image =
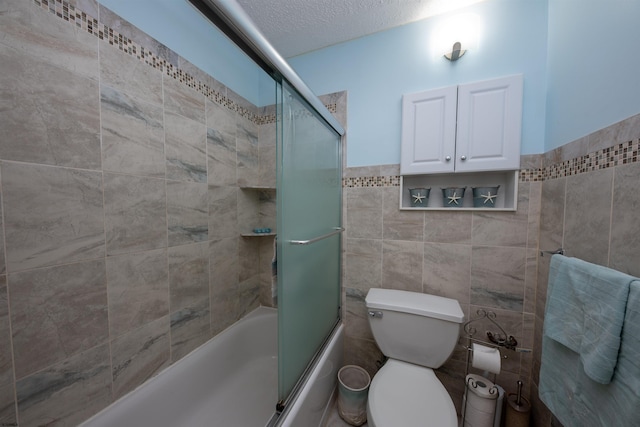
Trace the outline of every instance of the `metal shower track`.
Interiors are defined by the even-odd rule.
[[[345,130],[319,99],[282,57],[256,27],[251,19],[235,0],[189,0],[195,7],[219,28],[261,67],[278,81],[285,80],[302,96],[321,117],[329,125],[341,136],[345,134]]]

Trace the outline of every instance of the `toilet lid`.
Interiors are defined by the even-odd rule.
[[[419,366],[400,361],[389,359],[385,365],[374,377],[368,395],[368,424],[372,427],[457,427],[457,417],[454,405],[448,393],[432,369]]]

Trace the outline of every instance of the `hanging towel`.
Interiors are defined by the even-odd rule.
[[[640,418],[640,281],[632,281],[626,307],[617,365],[611,382],[605,385],[594,381],[586,375],[579,354],[546,336],[543,336],[541,365],[539,381],[539,397],[565,427],[601,427],[638,425]]]
[[[555,254],[551,259],[549,277],[549,289],[545,314],[544,335],[579,354],[586,374],[592,379],[602,384],[608,384],[611,380],[617,362],[622,328],[629,291],[629,285],[635,278],[624,273],[575,258],[571,258]]]

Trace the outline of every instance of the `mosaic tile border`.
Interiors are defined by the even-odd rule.
[[[148,49],[135,42],[106,25],[101,23],[95,18],[78,9],[64,0],[32,0],[37,6],[48,11],[55,16],[104,41],[135,58],[147,65],[182,83],[188,87],[202,94],[208,99],[237,113],[243,117],[258,125],[264,125],[276,122],[276,115],[260,115],[238,104],[221,93],[213,89],[208,85],[196,79],[188,73],[175,66]],[[337,104],[331,104],[326,106],[332,114],[337,112]]]
[[[520,170],[519,177],[519,182],[539,182],[544,180],[544,170],[540,168],[535,168],[533,169],[524,169]]]
[[[545,169],[544,174],[544,180],[553,179],[599,170],[626,164],[636,163],[640,160],[639,156],[640,148],[640,138],[622,143],[553,165]]]
[[[259,116],[260,121],[261,122],[257,124],[269,124],[274,123],[277,121],[277,117],[274,113],[269,115]],[[332,115],[337,113],[337,104],[335,103],[331,104],[324,105]],[[307,111],[302,113],[305,115],[309,115],[310,117],[312,113],[311,113]]]
[[[400,186],[400,176],[370,176],[368,177],[359,177],[343,178],[343,187],[356,188],[388,187],[395,187]]]
[[[640,138],[607,148],[544,168],[522,169],[519,174],[519,182],[540,182],[580,174],[627,164],[640,162]],[[343,187],[354,188],[383,187],[394,187],[400,185],[400,176],[371,176],[367,177],[343,178]]]
[[[343,178],[343,187],[354,188],[394,187],[400,187],[400,178],[399,174],[394,176],[375,176],[357,177]],[[528,169],[520,171],[519,182],[531,182],[542,181],[544,175],[542,169]]]

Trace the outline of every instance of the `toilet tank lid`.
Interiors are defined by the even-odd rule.
[[[407,291],[375,288],[371,288],[368,292],[365,300],[367,308],[402,312],[425,316],[458,323],[464,322],[464,315],[458,301],[454,299],[427,294]]]

